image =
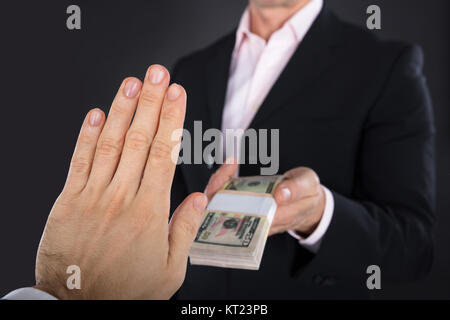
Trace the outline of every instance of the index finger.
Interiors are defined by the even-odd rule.
[[[238,167],[237,162],[234,158],[229,160],[228,160],[211,176],[207,185],[204,192],[209,200],[212,198],[217,191],[219,191],[222,186],[229,180],[233,177],[237,170]]]
[[[296,168],[285,173],[285,178],[277,187],[274,194],[276,201],[279,205],[286,205],[293,202],[310,197],[317,195],[320,191],[320,182],[317,176],[314,171],[308,168],[299,167],[301,168]]]

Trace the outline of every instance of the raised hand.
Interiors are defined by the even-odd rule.
[[[180,85],[172,84],[169,88],[170,75],[164,67],[154,64],[148,69],[144,83],[135,78],[126,78],[119,89],[110,109],[107,119],[101,110],[95,109],[89,112],[82,126],[64,189],[51,210],[38,251],[36,266],[36,287],[62,299],[78,298],[97,299],[155,299],[169,298],[179,287],[184,279],[189,248],[196,234],[207,199],[202,193],[192,194],[178,207],[169,224],[170,191],[176,163],[171,160],[171,154],[180,141],[172,139],[172,131],[183,127],[186,108],[186,93]],[[65,272],[70,265],[79,266],[81,273],[81,289],[70,289],[65,285],[69,275]]]

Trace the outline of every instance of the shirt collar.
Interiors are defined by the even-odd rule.
[[[306,6],[297,12],[287,21],[285,23],[277,32],[284,29],[289,29],[294,37],[294,40],[298,43],[301,41],[320,12],[323,6],[323,0],[311,0]],[[238,51],[242,43],[246,37],[257,36],[250,31],[250,16],[248,6],[242,15],[236,34],[236,39],[234,51]]]
[[[234,52],[238,52],[241,45],[245,37],[249,36],[250,32],[250,17],[248,8],[247,7],[242,15],[238,28],[236,32],[236,40],[235,45]]]

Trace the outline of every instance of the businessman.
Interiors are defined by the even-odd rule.
[[[171,153],[180,141],[172,139],[172,131],[182,128],[186,107],[186,93],[181,85],[173,84],[169,86],[170,76],[165,67],[154,65],[149,68],[143,83],[135,78],[128,78],[123,81],[113,102],[107,120],[102,110],[94,109],[89,112],[82,126],[64,188],[51,210],[39,247],[36,264],[36,284],[32,287],[18,289],[5,296],[4,299],[164,299],[171,297],[181,284],[185,275],[188,251],[197,231],[207,200],[203,193],[192,194],[178,207],[169,224],[170,191],[175,164],[171,159]],[[79,278],[71,282],[69,268],[76,266]]]
[[[185,128],[193,133],[194,121],[202,121],[203,129],[280,129],[279,173],[285,173],[287,178],[275,191],[278,207],[259,271],[249,271],[200,266],[189,266],[185,282],[177,294],[178,299],[278,298],[366,298],[370,294],[366,283],[368,266],[375,265],[380,268],[382,281],[408,282],[421,278],[429,271],[433,258],[432,237],[435,192],[434,129],[430,97],[422,71],[423,53],[419,47],[399,42],[381,41],[372,33],[341,21],[319,0],[250,0],[237,28],[210,46],[181,59],[174,67],[173,79],[185,87],[189,97]],[[177,167],[172,192],[172,205],[176,206],[188,193],[205,190],[210,197],[222,182],[235,173],[235,169],[212,166],[183,164]],[[239,176],[258,175],[262,164],[244,164],[239,166]]]

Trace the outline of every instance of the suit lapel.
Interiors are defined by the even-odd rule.
[[[211,53],[205,62],[205,77],[206,81],[205,85],[207,102],[207,110],[206,120],[204,117],[202,123],[203,131],[209,128],[221,128],[222,111],[224,103],[228,81],[231,56],[234,47],[235,39],[235,30],[210,49]],[[181,165],[181,170],[183,174],[186,186],[189,193],[202,190],[206,185],[213,171],[204,164],[193,164],[189,165]],[[193,80],[195,77],[199,78],[203,75],[193,75]],[[190,127],[191,133],[193,133],[193,127]]]
[[[206,69],[206,80],[208,108],[209,110],[211,122],[211,127],[221,129],[222,114],[228,82],[230,65],[231,63],[231,57],[235,43],[235,30],[230,35],[226,36],[222,42],[217,46],[215,51],[207,62]]]
[[[306,90],[308,86],[336,62],[335,56],[332,49],[337,44],[339,37],[339,24],[336,17],[325,7],[321,12],[300,44],[292,57],[267,96],[254,118],[249,127],[254,127],[294,96],[300,94]]]

